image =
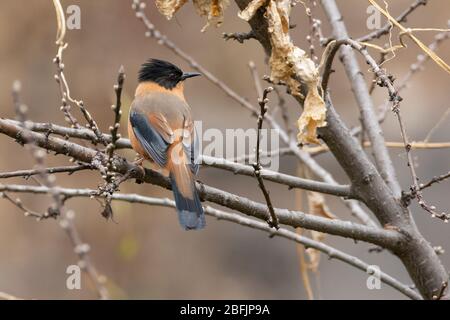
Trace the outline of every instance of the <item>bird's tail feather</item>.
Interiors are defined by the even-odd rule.
[[[192,182],[192,198],[184,196],[178,188],[177,182],[171,173],[172,188],[176,204],[179,221],[181,226],[186,230],[196,230],[204,228],[206,224],[205,217],[201,203],[193,181]]]
[[[194,177],[188,165],[184,154],[180,152],[178,154],[177,161],[172,161],[169,169],[172,188],[175,200],[180,224],[186,230],[195,230],[204,228],[206,224],[203,210],[197,190],[196,190]]]

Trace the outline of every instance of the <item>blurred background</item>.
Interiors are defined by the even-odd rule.
[[[70,200],[66,206],[76,212],[76,224],[84,241],[91,245],[91,256],[100,273],[104,275],[113,298],[152,299],[305,299],[306,295],[301,279],[296,244],[282,239],[271,239],[264,233],[207,217],[208,228],[200,232],[184,232],[179,227],[174,210],[135,204],[114,203],[115,223],[100,216],[101,208],[97,201],[89,199]],[[131,1],[105,0],[62,0],[63,6],[78,5],[81,10],[81,30],[68,30],[66,40],[69,44],[64,57],[66,75],[73,97],[82,100],[105,132],[114,119],[110,107],[114,100],[113,88],[120,65],[124,65],[127,75],[124,92],[124,109],[128,108],[137,83],[136,75],[140,64],[150,57],[164,58],[188,70],[188,65],[168,50],[144,35],[145,30],[131,8]],[[59,91],[54,80],[55,66],[52,61],[55,55],[56,20],[52,2],[39,0],[0,1],[0,117],[14,118],[11,94],[12,81],[19,79],[23,83],[22,99],[29,107],[28,117],[33,121],[66,124],[60,111]],[[55,220],[36,222],[5,200],[0,200],[0,290],[23,298],[87,299],[97,297],[84,275],[81,290],[66,290],[66,267],[78,261],[69,240]],[[262,75],[268,73],[262,48],[256,41],[247,41],[244,45],[222,39],[222,32],[248,31],[249,27],[237,17],[237,8],[233,1],[225,15],[225,22],[220,28],[210,27],[203,33],[199,33],[206,21],[197,16],[191,4],[185,5],[171,22],[157,12],[153,1],[147,1],[147,13],[152,22],[181,48],[244,97],[256,102],[254,86],[247,64],[252,59]],[[450,106],[448,89],[450,77],[433,63],[427,63],[426,70],[416,75],[403,95],[402,111],[412,140],[421,141]],[[383,284],[381,290],[368,290],[366,286],[367,275],[340,262],[322,258],[318,274],[312,278],[316,299],[404,299],[402,295]],[[187,95],[196,119],[203,121],[203,128],[255,128],[255,119],[204,78],[187,83]],[[368,253],[369,245],[328,236],[326,242],[381,268],[409,285],[411,281],[401,263],[387,252]],[[200,179],[210,185],[260,201],[264,201],[254,179],[210,168],[200,170]],[[350,127],[358,125],[358,112],[349,84],[341,67],[336,63],[337,73],[332,76],[330,87],[336,108]],[[445,28],[449,19],[450,1],[430,1],[427,6],[419,9],[408,19],[407,26]],[[415,151],[419,176],[425,180],[449,171],[450,149]],[[27,152],[10,138],[0,135],[0,171],[32,168],[33,160]],[[422,233],[436,246],[450,247],[449,225],[431,218],[414,204],[411,208]],[[358,0],[338,0],[352,38],[366,34],[367,2]],[[396,59],[384,66],[399,79],[406,74],[420,51],[409,40],[409,49],[398,52]],[[98,172],[81,172],[71,176],[57,175],[57,183],[62,186],[95,188],[103,182]],[[307,49],[308,23],[302,6],[296,6],[291,21],[298,26],[292,32],[295,44]],[[296,209],[296,193],[268,182],[274,206]],[[443,182],[424,193],[429,202],[445,210],[450,208],[449,183]],[[131,181],[121,185],[121,192],[135,192],[147,196],[172,197],[171,193],[150,185],[138,185]],[[403,149],[392,149],[391,154],[404,190],[408,189],[410,178]],[[325,154],[316,159],[343,184],[347,179],[331,155]],[[37,211],[45,211],[50,201],[49,197],[19,195],[25,204]],[[402,141],[396,120],[390,114],[383,125],[387,141]],[[352,219],[347,209],[333,197],[325,197],[332,212],[342,219]],[[280,171],[296,175],[297,159],[289,156],[281,160]],[[450,132],[448,119],[433,136],[432,141],[450,141]],[[411,0],[390,1],[390,11],[395,17],[410,4]],[[298,118],[300,110],[292,99],[287,97],[292,124]],[[446,62],[450,61],[450,40],[439,48],[438,53]],[[67,157],[48,156],[47,165],[69,164]],[[374,91],[375,106],[383,103],[387,94],[381,89]],[[325,36],[329,36],[329,27],[319,5],[314,11],[322,19]],[[427,44],[433,40],[433,33],[421,33],[420,38]],[[18,179],[8,179],[0,183],[33,183]],[[450,259],[448,252],[442,256],[445,266],[450,267]],[[130,160],[135,156],[132,152],[124,152]]]

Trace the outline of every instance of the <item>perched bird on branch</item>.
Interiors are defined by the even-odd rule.
[[[198,140],[196,136],[194,125],[191,115],[191,110],[184,97],[184,81],[189,78],[199,76],[199,73],[182,72],[177,66],[165,61],[155,59],[151,59],[143,64],[139,72],[139,84],[136,90],[134,100],[131,106],[129,115],[128,132],[133,149],[145,159],[153,161],[169,175],[175,200],[180,224],[185,230],[200,229],[205,228],[205,217],[195,184],[195,176],[198,172],[199,166],[197,161],[198,149]]]

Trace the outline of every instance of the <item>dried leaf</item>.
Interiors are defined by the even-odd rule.
[[[336,219],[336,216],[331,212],[326,204],[324,196],[320,193],[310,191],[312,192],[308,192],[308,200],[309,212],[312,214],[326,218],[331,219]]]
[[[249,21],[254,15],[259,8],[267,2],[267,0],[252,0],[245,9],[238,13],[238,16],[242,19],[246,21]]]
[[[168,20],[172,19],[174,14],[188,1],[186,0],[156,0],[156,5],[161,14],[163,14]]]
[[[208,26],[215,22],[215,26],[220,26],[223,22],[223,17],[224,11],[229,4],[229,0],[193,0],[194,5],[196,8],[199,15],[203,17],[203,16],[207,17],[207,24],[203,27],[201,31],[204,32]]]
[[[319,80],[320,74],[318,68],[315,64],[307,55],[305,51],[295,46],[292,41],[289,34],[289,18],[291,7],[289,0],[270,0],[267,6],[266,13],[268,24],[268,31],[272,46],[272,52],[269,63],[271,68],[271,80],[275,82],[282,81],[287,84],[292,94],[298,96],[302,96],[300,89],[301,83],[306,84],[308,92],[305,101],[305,109],[298,121],[299,134],[298,139],[300,143],[314,143],[319,144],[316,133],[318,127],[326,126],[326,106],[317,88],[319,84]]]
[[[332,213],[331,212],[326,204],[324,196],[322,194],[315,192],[308,192],[307,195],[308,200],[309,212],[314,215],[319,216],[330,219],[334,219],[337,217]],[[315,249],[309,248],[306,251],[308,255],[309,261],[308,267],[314,272],[318,271],[320,260],[320,251]],[[326,235],[323,233],[315,231],[311,231],[311,236],[313,240],[321,242],[324,241]]]
[[[299,127],[298,141],[303,143],[307,143],[320,144],[320,142],[317,138],[317,128],[322,127],[326,125],[326,107],[323,100],[319,94],[317,87],[318,85],[316,81],[308,85],[309,90],[304,103],[304,110],[299,119],[298,120],[298,129]]]
[[[314,300],[314,296],[309,276],[308,270],[311,269],[310,266],[305,256],[306,250],[304,246],[300,244],[297,244],[297,251],[299,258],[300,272],[308,299],[309,300]],[[302,234],[302,229],[300,228],[296,228],[296,233],[301,236]]]
[[[218,27],[223,21],[223,17],[224,11],[229,4],[229,0],[192,0],[198,14],[203,17],[207,17],[207,24],[202,28],[202,32],[204,32],[208,26],[214,23]],[[169,19],[169,20],[173,18],[173,15],[189,0],[156,0],[156,5],[159,11]]]

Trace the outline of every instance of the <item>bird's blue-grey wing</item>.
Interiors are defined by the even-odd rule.
[[[134,110],[130,112],[130,122],[134,133],[136,137],[142,146],[148,154],[159,166],[164,167],[167,163],[167,151],[170,145],[170,142],[163,138],[157,127],[152,123],[147,115],[138,111]]]

